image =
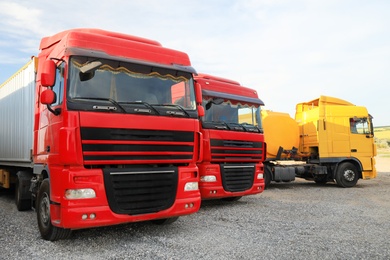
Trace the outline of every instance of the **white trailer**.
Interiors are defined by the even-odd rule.
[[[12,183],[15,183],[17,197],[15,200],[19,210],[31,209],[31,194],[29,191],[32,174],[32,159],[33,137],[35,87],[35,79],[37,63],[37,58],[33,57],[30,61],[6,81],[0,85],[0,188],[10,188]]]
[[[34,58],[0,86],[0,117],[1,121],[0,126],[0,165],[9,165],[31,166],[31,151],[33,143],[34,93],[35,95],[35,58]]]

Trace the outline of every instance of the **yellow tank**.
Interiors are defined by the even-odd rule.
[[[294,119],[290,117],[288,113],[275,112],[266,110],[261,111],[264,133],[265,141],[267,145],[267,158],[276,158],[280,146],[281,147],[286,150],[290,150],[294,147],[299,148],[299,127],[297,123]],[[282,158],[287,156],[284,154],[282,154]]]

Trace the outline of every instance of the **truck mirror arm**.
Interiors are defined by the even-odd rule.
[[[61,108],[57,108],[53,110],[51,106],[48,104],[47,105],[47,109],[56,116],[60,115],[61,111]]]

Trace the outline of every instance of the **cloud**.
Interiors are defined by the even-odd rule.
[[[19,63],[23,58],[37,53],[40,39],[66,29],[78,27],[100,28],[139,36],[159,41],[166,47],[188,52],[196,71],[233,79],[248,87],[256,89],[267,106],[275,110],[290,112],[294,110],[296,103],[313,99],[322,94],[334,95],[357,104],[369,106],[382,122],[390,122],[378,106],[379,103],[386,103],[383,97],[370,97],[369,92],[387,93],[390,80],[388,70],[390,63],[390,18],[388,14],[390,2],[378,0],[369,1],[305,0],[238,0],[228,1],[216,0],[183,2],[179,0],[162,1],[152,0],[145,2],[112,0],[108,2],[84,1],[71,0],[64,2],[37,0],[33,1],[4,1],[0,3],[0,76],[2,76],[4,64]]]

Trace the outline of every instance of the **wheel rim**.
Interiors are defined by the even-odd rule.
[[[44,193],[40,204],[40,214],[42,222],[42,225],[43,223],[46,227],[48,225],[50,218],[50,201],[47,193]]]
[[[354,180],[355,176],[355,172],[352,170],[348,169],[346,170],[345,170],[343,175],[345,179],[345,180],[350,181],[350,182]]]

